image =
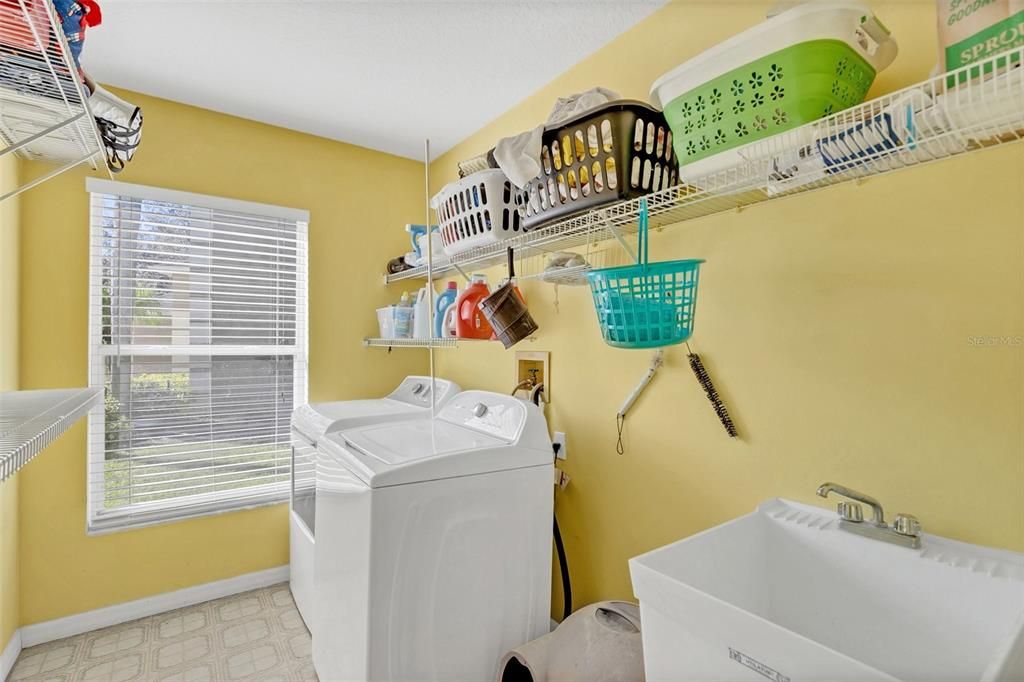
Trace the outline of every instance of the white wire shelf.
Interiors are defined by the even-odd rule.
[[[3,145],[0,156],[15,153],[26,159],[56,164],[56,168],[0,196],[0,201],[26,190],[80,164],[89,163],[93,168],[106,167],[104,148],[88,105],[84,86],[75,67],[66,39],[50,1],[16,0],[6,3],[0,15],[0,141]]]
[[[364,338],[363,344],[367,347],[406,348],[456,348],[462,344],[483,343],[499,343],[494,340],[470,339],[450,337],[425,339],[399,338],[371,338]]]
[[[19,470],[38,453],[64,432],[95,405],[102,404],[102,390],[98,388],[72,389],[13,391],[0,393],[0,481],[5,480]]]
[[[1017,48],[973,65],[964,67],[742,148],[742,161],[730,169],[647,195],[651,229],[655,229],[789,195],[807,192],[856,179],[863,179],[1020,140],[1024,137],[1024,48]],[[632,199],[564,219],[504,241],[472,249],[453,258],[439,256],[432,265],[434,279],[504,263],[508,246],[527,267],[516,266],[520,279],[542,276],[546,256],[553,252],[593,245],[635,230],[641,199]],[[426,265],[384,277],[386,282],[427,278]]]
[[[406,348],[455,348],[459,339],[453,338],[439,338],[423,339],[401,338],[365,338],[363,344],[367,347]]]

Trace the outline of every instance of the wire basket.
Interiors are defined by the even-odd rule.
[[[641,202],[638,236],[639,263],[633,265],[595,270],[587,273],[603,338],[607,344],[619,348],[643,349],[678,344],[687,340],[692,335],[700,264],[705,261],[698,259],[680,260],[648,263],[648,217],[646,199]]]
[[[593,268],[583,255],[570,252],[555,252],[550,258],[544,269],[537,277],[543,282],[556,285],[573,286],[584,286],[588,284],[587,275]]]

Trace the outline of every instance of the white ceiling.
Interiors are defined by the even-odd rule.
[[[657,9],[666,0],[474,0],[328,1],[102,0],[103,25],[89,30],[82,64],[96,80],[136,91],[421,160],[424,137],[430,137],[433,155],[442,153]]]

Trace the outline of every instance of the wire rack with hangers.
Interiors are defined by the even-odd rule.
[[[0,145],[0,157],[13,153],[25,159],[55,164],[54,168],[0,195],[0,201],[16,195],[74,167],[87,163],[94,169],[106,168],[103,144],[88,105],[87,94],[52,3],[48,0],[5,0],[0,17]]]

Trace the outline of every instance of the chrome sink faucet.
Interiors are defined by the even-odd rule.
[[[891,526],[886,523],[883,508],[878,500],[866,494],[832,482],[826,482],[817,488],[817,494],[824,499],[833,492],[854,502],[840,501],[837,506],[837,512],[840,518],[839,529],[851,532],[867,537],[884,541],[915,549],[921,546],[920,532],[922,528],[917,518],[909,514],[897,514]],[[861,502],[872,508],[872,518],[870,522],[864,523]]]

